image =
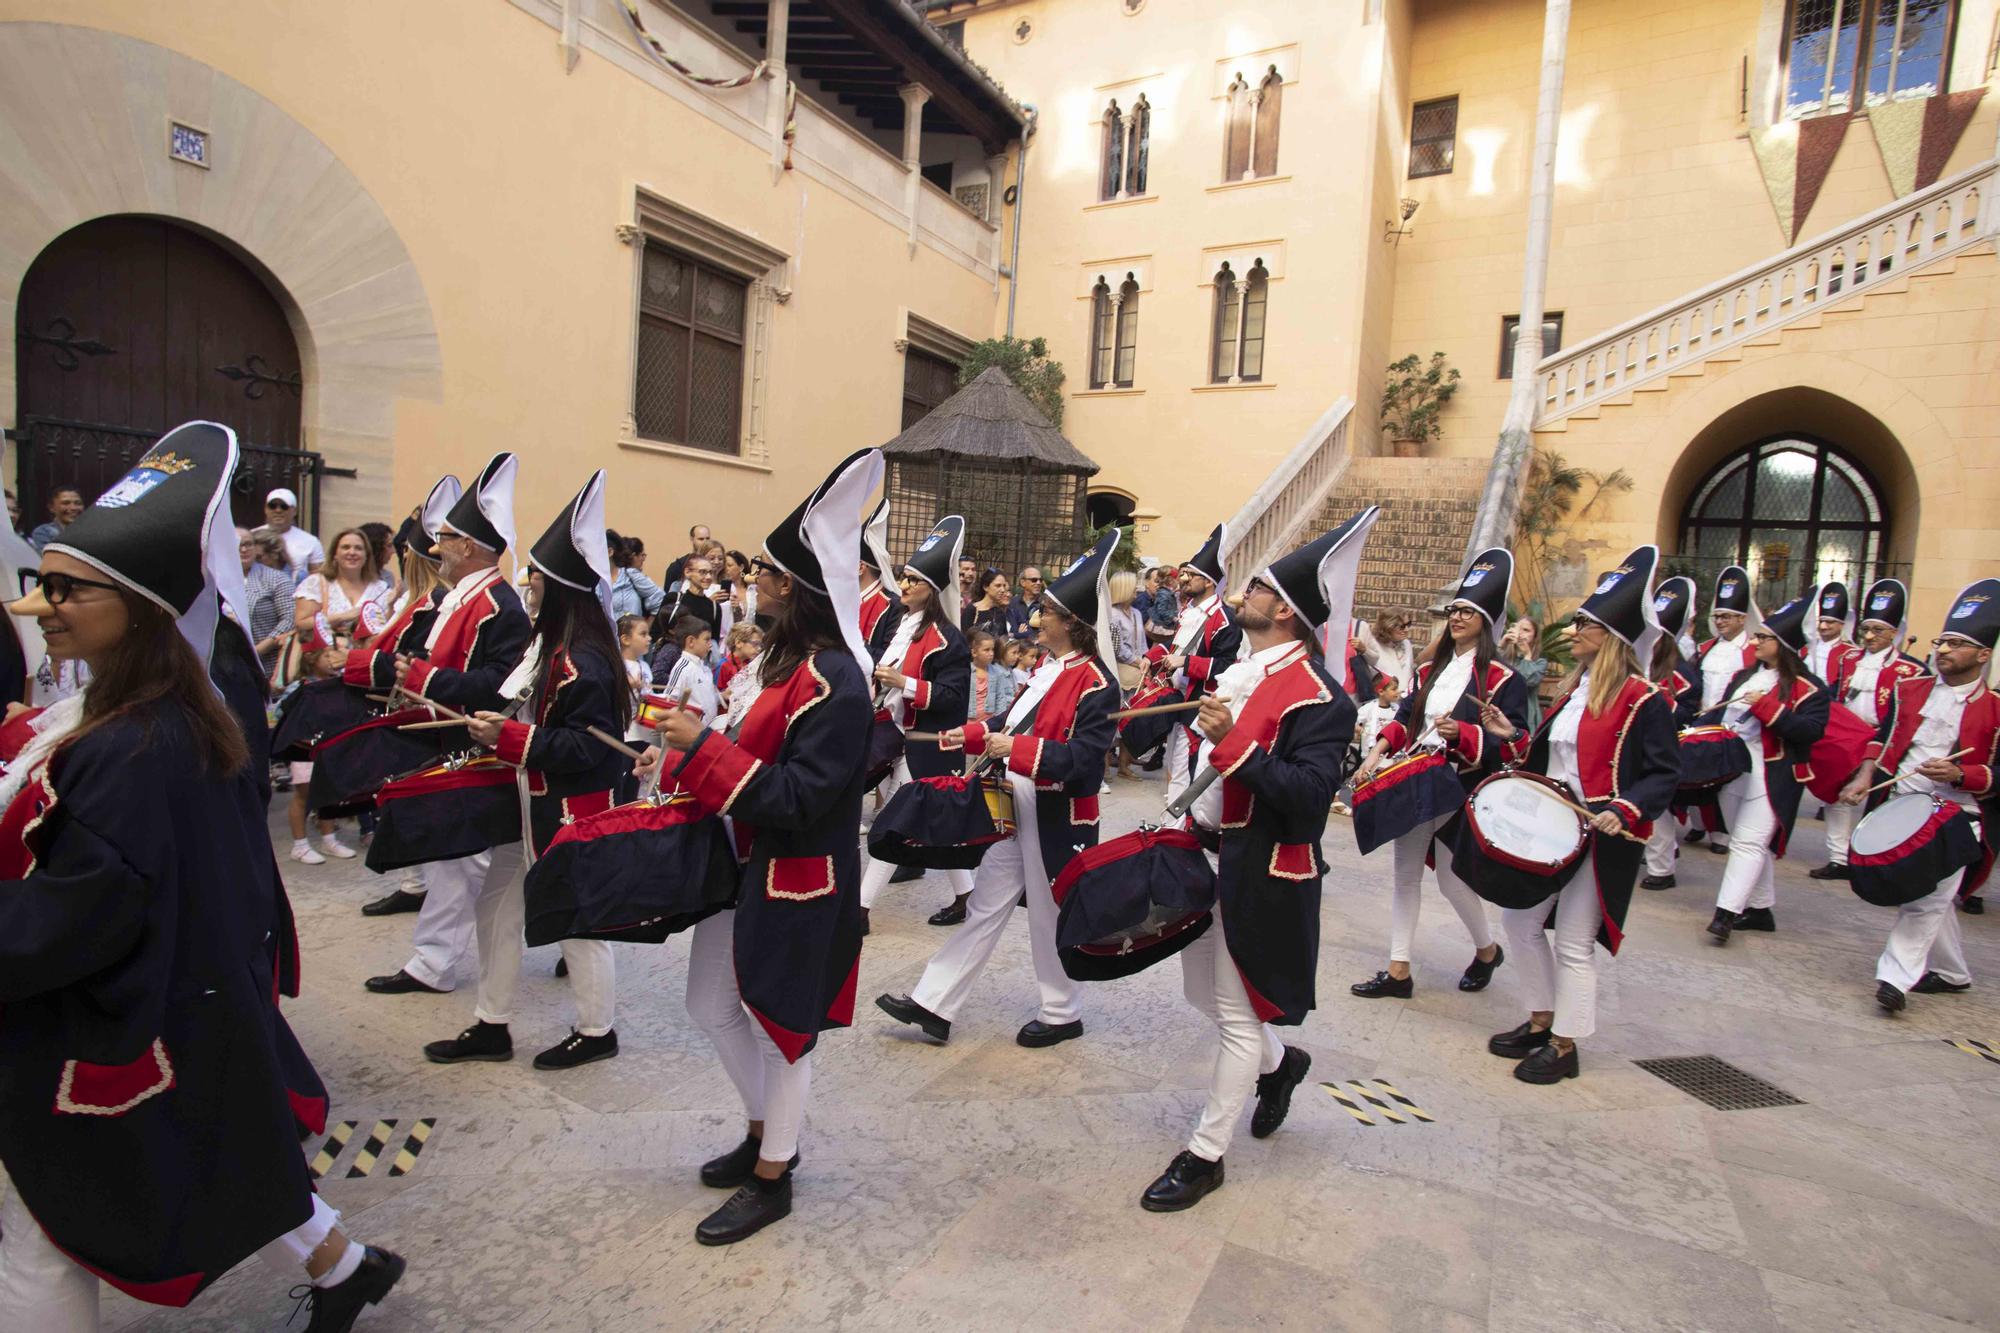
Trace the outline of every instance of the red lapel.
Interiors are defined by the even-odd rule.
[[[1250,740],[1269,754],[1274,748],[1283,719],[1295,708],[1331,701],[1331,696],[1310,666],[1309,654],[1303,645],[1267,671],[1264,679],[1254,688],[1233,728],[1246,731]],[[1252,792],[1232,778],[1224,779],[1222,826],[1230,829],[1248,824],[1255,803]]]
[[[498,569],[489,572],[489,580],[455,609],[438,634],[427,659],[432,668],[463,670],[476,644],[479,633],[485,622],[497,614],[500,607],[493,588],[502,580]]]

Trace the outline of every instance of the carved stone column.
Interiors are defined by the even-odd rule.
[[[919,207],[921,194],[921,144],[922,110],[931,95],[921,85],[911,84],[898,89],[904,111],[903,161],[906,170],[905,207],[907,226],[907,242],[909,254],[914,257],[917,245]]]

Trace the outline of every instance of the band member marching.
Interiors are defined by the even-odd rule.
[[[1082,1035],[1081,985],[1066,976],[1056,949],[1057,908],[1049,887],[1073,854],[1098,843],[1099,795],[1119,697],[1112,652],[1107,566],[1120,534],[1114,527],[1089,552],[1049,584],[1044,594],[1039,636],[1048,655],[1011,707],[1002,730],[977,721],[945,733],[943,745],[1002,763],[1017,813],[1017,833],[990,846],[977,869],[965,921],[929,962],[916,988],[907,995],[881,994],[876,1005],[900,1022],[914,1025],[939,1042],[948,1041],[951,1023],[987,962],[1017,903],[1025,894],[1032,956],[1041,999],[1038,1015],[1017,1032],[1019,1045],[1042,1048]]]
[[[1892,1014],[1906,1008],[1908,993],[1959,993],[1971,983],[1955,909],[1956,899],[1976,893],[1993,870],[2000,816],[2000,699],[1986,683],[1996,643],[2000,643],[2000,579],[1986,578],[1969,585],[1955,598],[1933,647],[1937,677],[1904,679],[1894,684],[1879,724],[1873,755],[1841,794],[1843,804],[1858,806],[1882,770],[1897,775],[1897,783],[1876,798],[1905,793],[1928,794],[1961,806],[1979,825],[1982,854],[1977,864],[1942,879],[1933,891],[1901,906],[1877,965],[1876,1002]]]
[[[1647,677],[1663,687],[1672,703],[1675,730],[1691,725],[1699,709],[1699,673],[1681,649],[1681,643],[1696,614],[1697,585],[1684,575],[1661,581],[1653,600],[1654,614],[1662,629],[1652,649],[1650,663],[1645,663]],[[1644,851],[1644,875],[1639,886],[1652,891],[1675,887],[1681,822],[1686,816],[1676,807],[1674,811],[1680,818],[1656,817]]]
[[[707,1033],[744,1104],[749,1126],[742,1144],[700,1167],[703,1184],[736,1192],[695,1229],[698,1242],[716,1246],[741,1240],[791,1213],[792,1178],[818,1034],[851,1024],[862,939],[858,837],[873,693],[868,680],[873,664],[858,626],[861,508],[881,481],[882,455],[872,448],[851,455],[766,539],[755,569],[761,611],[773,617],[757,667],[762,685],[733,740],[672,709],[658,727],[667,750],[663,781],[697,797],[704,811],[729,818],[744,871],[737,906],[702,919],[692,930],[687,988],[688,1013]],[[660,754],[650,749],[641,776],[649,775]]]
[[[1907,633],[1907,588],[1896,579],[1881,579],[1871,586],[1863,601],[1859,649],[1835,659],[1833,673],[1825,678],[1831,695],[1867,723],[1877,725],[1890,710],[1898,684],[1930,674],[1924,663],[1900,650]],[[1824,813],[1828,863],[1808,872],[1811,878],[1822,880],[1847,880],[1849,841],[1862,807],[1839,800],[1827,806]]]
[[[1495,655],[1499,625],[1505,615],[1514,566],[1510,552],[1494,547],[1478,554],[1462,576],[1456,597],[1449,603],[1447,625],[1417,668],[1415,691],[1407,696],[1354,777],[1358,787],[1389,754],[1434,741],[1449,751],[1465,792],[1498,768],[1503,758],[1482,724],[1482,706],[1491,702],[1518,729],[1526,729],[1526,684]],[[1362,998],[1411,998],[1413,991],[1410,962],[1421,903],[1421,881],[1427,863],[1433,862],[1438,888],[1457,913],[1475,944],[1475,955],[1458,982],[1460,990],[1483,991],[1505,955],[1493,938],[1483,901],[1451,871],[1448,863],[1459,816],[1456,811],[1422,823],[1392,842],[1392,935],[1388,968],[1349,989]]]
[[[474,713],[468,733],[516,771],[528,863],[541,854],[561,826],[611,807],[629,762],[589,731],[621,737],[632,714],[631,691],[609,615],[611,573],[604,523],[604,472],[599,470],[563,510],[527,554],[535,607],[534,633],[522,660],[499,691],[508,700],[527,694],[526,721],[485,708]],[[433,1063],[510,1060],[513,1052],[509,1023],[523,955],[524,887],[518,876],[503,882],[485,880],[474,903],[480,972],[473,1024],[454,1038],[426,1044],[425,1054]],[[614,962],[610,944],[601,940],[565,940],[560,947],[577,1005],[578,1019],[568,1037],[534,1057],[535,1069],[565,1070],[616,1055]]]
[[[1807,669],[1822,681],[1829,683],[1862,654],[1854,642],[1855,614],[1846,584],[1831,580],[1821,586],[1814,632],[1804,655]]]
[[[1214,693],[1216,677],[1239,658],[1243,634],[1223,596],[1228,584],[1223,552],[1227,545],[1227,524],[1217,524],[1200,550],[1180,567],[1179,585],[1184,604],[1171,645],[1155,645],[1147,655],[1185,687],[1185,697],[1192,701]],[[1195,736],[1189,725],[1177,725],[1170,730],[1166,744],[1167,798],[1170,803],[1191,780],[1190,759]]]
[[[1590,811],[1589,846],[1575,874],[1550,903],[1501,910],[1530,1016],[1521,1024],[1488,1040],[1490,1053],[1518,1061],[1514,1073],[1522,1081],[1546,1085],[1580,1074],[1577,1043],[1595,1033],[1598,943],[1614,955],[1619,951],[1633,887],[1652,822],[1664,818],[1681,770],[1671,685],[1651,681],[1640,665],[1652,657],[1656,640],[1673,645],[1656,613],[1652,585],[1659,550],[1649,544],[1634,551],[1600,581],[1575,614],[1572,648],[1577,667],[1535,736],[1516,736],[1506,744],[1510,759],[1523,760],[1522,768],[1561,781]],[[1497,709],[1487,708],[1488,723],[1497,732],[1508,725]]]
[[[955,515],[943,518],[904,565],[901,601],[882,616],[870,645],[876,661],[872,677],[877,688],[878,712],[901,729],[940,733],[965,724],[971,688],[971,658],[959,621],[956,563],[963,547],[965,520]],[[891,781],[898,786],[915,778],[962,772],[963,753],[945,753],[936,741],[906,741]],[[865,931],[868,911],[897,868],[863,853],[865,864],[860,893]],[[971,894],[973,876],[970,870],[944,871],[955,898]]]
[[[511,706],[499,691],[522,658],[532,631],[530,618],[499,567],[500,556],[515,543],[513,499],[517,461],[511,453],[500,453],[487,464],[473,486],[459,497],[438,527],[442,577],[448,587],[422,645],[404,641],[394,655],[374,654],[365,662],[350,658],[345,675],[380,685],[392,684],[463,713]],[[476,900],[518,879],[522,852],[516,844],[507,844],[467,857],[429,863],[424,874],[427,891],[414,931],[415,953],[399,971],[366,980],[366,988],[373,993],[448,992],[454,988],[457,966],[468,957],[474,941]]]
[[[1733,930],[1775,931],[1775,860],[1785,853],[1810,771],[1809,752],[1825,731],[1831,703],[1825,685],[1805,670],[1803,656],[1818,600],[1816,593],[1791,600],[1748,632],[1756,665],[1738,671],[1723,690],[1721,703],[1702,715],[1702,724],[1728,726],[1744,739],[1753,767],[1721,788],[1717,800],[1729,834],[1728,851],[1714,915],[1706,930],[1720,944],[1726,944]]]
[[[1312,1060],[1304,1050],[1282,1044],[1273,1025],[1298,1026],[1314,1006],[1322,880],[1326,867],[1318,850],[1355,722],[1356,707],[1321,658],[1316,635],[1328,624],[1342,631],[1336,645],[1344,651],[1355,576],[1367,537],[1380,511],[1372,507],[1335,530],[1272,563],[1247,584],[1237,616],[1249,655],[1223,671],[1199,711],[1197,773],[1212,765],[1223,777],[1197,797],[1188,819],[1218,869],[1216,924],[1181,952],[1184,994],[1219,1030],[1221,1038],[1202,1115],[1187,1145],[1141,1196],[1150,1212],[1188,1209],[1224,1183],[1224,1157],[1242,1108],[1255,1090],[1252,1136],[1266,1138],[1280,1126]]]
[[[1712,635],[1698,645],[1692,662],[1701,688],[1699,712],[1704,714],[1721,705],[1729,686],[1739,673],[1754,666],[1756,659],[1750,636],[1760,619],[1747,570],[1732,564],[1719,574],[1709,621]],[[1700,807],[1699,816],[1710,840],[1724,832],[1725,823],[1720,805],[1712,803]],[[1703,840],[1700,830],[1688,834],[1690,843]],[[1711,850],[1724,850],[1720,844],[1711,841]]]
[[[886,614],[899,604],[895,591],[886,587],[885,580],[894,567],[887,549],[887,532],[889,516],[889,501],[885,495],[865,526],[859,572],[860,586],[859,623],[864,640],[872,644],[878,625]]]

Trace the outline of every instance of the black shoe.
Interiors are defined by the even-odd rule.
[[[1080,1019],[1065,1024],[1049,1025],[1037,1019],[1028,1021],[1017,1033],[1017,1044],[1031,1048],[1049,1047],[1079,1037],[1083,1034],[1083,1025]]]
[[[1365,998],[1388,998],[1409,999],[1413,993],[1413,977],[1394,978],[1386,971],[1378,971],[1372,979],[1350,986],[1350,992],[1354,995]]]
[[[425,1056],[434,1063],[455,1063],[467,1061],[506,1062],[512,1059],[511,1036],[507,1025],[475,1020],[474,1024],[460,1033],[456,1038],[428,1043],[424,1048]]]
[[[1905,994],[1891,983],[1884,981],[1878,981],[1875,996],[1876,1003],[1886,1011],[1892,1013],[1900,1012],[1906,1007],[1907,1001]]]
[[[1748,907],[1735,920],[1735,929],[1746,931],[1775,932],[1776,928],[1773,910],[1768,907]]]
[[[1535,1029],[1530,1021],[1525,1021],[1517,1027],[1489,1038],[1488,1049],[1491,1054],[1506,1058],[1520,1060],[1547,1046],[1551,1040],[1551,1029]]]
[[[1726,855],[1728,849],[1726,844],[1711,841],[1707,843],[1707,850],[1713,853],[1721,855]]]
[[[1675,874],[1670,874],[1657,876],[1653,875],[1645,876],[1640,882],[1641,888],[1648,890],[1664,890],[1673,888],[1677,886],[1677,878]]]
[[[899,1022],[919,1027],[927,1036],[942,1044],[949,1041],[951,1023],[919,1005],[907,996],[884,993],[876,998],[877,1007]]]
[[[1847,865],[1830,863],[1808,871],[1808,878],[1823,881],[1843,881],[1851,879],[1851,873]]]
[[[966,898],[959,897],[945,907],[932,914],[927,920],[929,925],[942,927],[962,924],[967,918]]]
[[[1706,928],[1707,932],[1721,944],[1727,944],[1731,933],[1738,921],[1737,914],[1721,908],[1717,908],[1711,921]]]
[[[558,979],[567,978],[570,971],[566,956],[559,956],[554,966],[552,975]]]
[[[1934,972],[1926,971],[1911,988],[1911,993],[1930,994],[1957,994],[1970,990],[1970,983],[1953,983],[1944,979]]]
[[[711,1188],[737,1188],[749,1181],[753,1175],[761,1144],[761,1137],[748,1135],[736,1148],[703,1164],[699,1173],[702,1184]],[[787,1165],[788,1172],[799,1165],[800,1157],[795,1151]]]
[[[1172,1161],[1166,1171],[1147,1187],[1142,1196],[1141,1206],[1148,1211],[1165,1212],[1179,1211],[1194,1206],[1204,1197],[1224,1184],[1224,1164],[1221,1159],[1211,1162],[1183,1149]]]
[[[379,1303],[397,1283],[406,1268],[405,1260],[395,1253],[365,1246],[361,1264],[345,1280],[329,1288],[317,1288],[307,1285],[293,1288],[290,1294],[303,1305],[310,1305],[311,1315],[305,1333],[347,1333],[365,1306]]]
[[[895,884],[913,882],[924,878],[926,871],[922,866],[900,866],[892,873],[889,882]]]
[[[1474,992],[1484,990],[1490,982],[1493,973],[1505,960],[1504,948],[1496,944],[1493,959],[1482,962],[1476,955],[1458,982],[1458,988],[1463,991]]]
[[[1305,1078],[1312,1062],[1309,1054],[1300,1049],[1287,1046],[1278,1069],[1258,1077],[1256,1087],[1256,1104],[1251,1124],[1253,1138],[1264,1139],[1277,1130],[1286,1118],[1293,1092]]]
[[[866,937],[871,933],[870,912],[868,908],[864,907],[860,909],[861,913],[861,936]]]
[[[1690,829],[1684,837],[1683,842],[1690,845],[1703,842],[1707,836],[1706,832],[1701,829]]]
[[[405,970],[391,974],[369,978],[364,983],[365,989],[373,993],[383,994],[427,993],[440,994],[447,993],[440,988],[423,983]]]
[[[1985,913],[1985,905],[1982,898],[1978,896],[1966,897],[1958,903],[1958,909],[1966,914],[1981,915]]]
[[[1581,1071],[1577,1048],[1573,1045],[1567,1053],[1559,1053],[1553,1043],[1549,1042],[1533,1052],[1515,1067],[1514,1074],[1517,1079],[1534,1084],[1553,1084],[1567,1078],[1577,1077]]]
[[[384,896],[365,904],[361,910],[364,916],[375,917],[420,911],[426,899],[426,893],[411,893],[399,888]]]
[[[590,1063],[615,1057],[618,1053],[618,1043],[615,1030],[600,1036],[587,1036],[574,1029],[566,1039],[534,1056],[533,1067],[538,1070],[550,1071],[571,1069]]]
[[[747,1238],[766,1226],[787,1217],[791,1211],[791,1173],[789,1169],[776,1180],[765,1180],[753,1175],[719,1208],[698,1224],[695,1235],[699,1243],[710,1246],[728,1245]]]

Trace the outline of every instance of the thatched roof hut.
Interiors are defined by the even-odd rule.
[[[1087,530],[1085,503],[1088,479],[1099,467],[1065,438],[999,367],[991,367],[884,446],[891,511],[889,542],[891,555],[906,558],[941,515],[956,513],[967,519],[966,555],[1014,575],[1025,564],[1059,564],[1080,553]]]

